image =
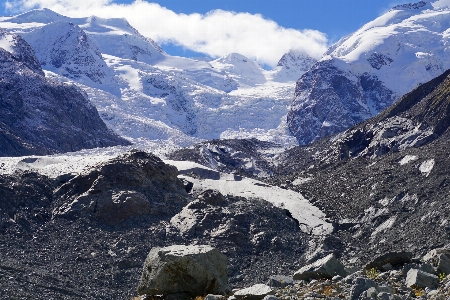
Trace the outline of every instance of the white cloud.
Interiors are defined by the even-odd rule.
[[[115,17],[124,17],[142,34],[162,44],[171,42],[180,46],[215,57],[226,55],[233,52],[237,52],[257,61],[274,67],[282,55],[292,49],[299,49],[316,58],[320,58],[326,50],[328,41],[326,35],[316,30],[299,30],[281,27],[276,22],[269,20],[258,14],[241,13],[219,10],[212,11],[206,14],[178,14],[157,4],[138,0],[130,4],[117,4],[109,0],[8,0],[5,7],[14,12],[23,12],[35,8],[48,8],[66,16],[75,17],[85,17],[93,15],[106,18]]]
[[[443,8],[449,8],[450,6],[450,0],[439,0],[437,1],[436,1],[432,3],[433,7],[438,9]]]

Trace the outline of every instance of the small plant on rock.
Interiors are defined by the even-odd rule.
[[[374,280],[378,277],[379,273],[379,272],[376,268],[372,268],[367,270],[366,271],[366,276],[371,279]]]
[[[425,291],[424,289],[419,287],[415,285],[414,285],[412,286],[411,287],[411,288],[413,292],[416,297],[420,297],[425,295]]]
[[[447,274],[443,272],[444,273],[440,273],[438,274],[439,282],[445,281],[443,280],[446,278]]]

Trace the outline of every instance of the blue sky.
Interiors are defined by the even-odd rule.
[[[342,37],[355,31],[364,24],[374,19],[396,5],[411,2],[403,0],[178,0],[142,1],[78,0],[7,0],[0,8],[0,15],[9,15],[27,11],[32,8],[49,8],[59,13],[72,17],[86,17],[94,14],[105,17],[124,17],[144,35],[153,39],[167,52],[172,55],[193,56],[206,55],[217,57],[230,52],[238,52],[264,64],[273,66],[283,53],[295,48],[305,52],[312,56],[319,57],[327,47]]]

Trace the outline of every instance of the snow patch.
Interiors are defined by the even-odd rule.
[[[406,155],[406,156],[402,158],[399,162],[400,165],[404,165],[410,162],[414,161],[418,159],[418,157],[414,155]]]
[[[0,36],[0,48],[2,48],[12,54],[14,54],[14,50],[12,46],[14,43],[13,35],[2,35],[4,36]]]
[[[435,164],[435,160],[434,159],[430,159],[428,160],[423,162],[419,167],[420,172],[427,177],[428,177],[433,168]]]

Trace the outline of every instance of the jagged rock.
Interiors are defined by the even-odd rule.
[[[439,284],[439,278],[435,275],[428,273],[425,272],[418,269],[412,269],[408,271],[406,279],[406,284],[408,287],[415,286],[422,288],[437,288]]]
[[[438,274],[439,273],[450,274],[450,249],[444,248],[437,248],[439,249],[434,249],[427,253],[423,258],[424,261],[427,261],[434,265],[437,269]]]
[[[410,252],[388,252],[377,257],[368,263],[364,266],[364,269],[368,270],[373,268],[378,269],[382,269],[383,265],[389,263],[394,266],[397,265],[404,264],[410,262],[413,256],[414,255]]]
[[[337,260],[333,253],[309,265],[303,267],[294,274],[293,279],[296,280],[306,280],[324,278],[332,278],[337,275],[346,276],[347,274],[341,262]]]
[[[388,294],[387,296],[389,300],[389,294],[393,294],[394,293],[394,289],[392,287],[386,286],[372,286],[374,287],[370,287],[365,293],[366,293],[366,297],[373,298],[380,297],[379,294],[383,293]],[[384,297],[386,297],[385,295]]]
[[[293,279],[292,276],[276,275],[272,275],[266,284],[271,287],[280,288],[295,284]]]
[[[353,284],[350,290],[350,299],[353,300],[359,299],[359,298],[363,293],[371,288],[379,286],[372,280],[366,278],[358,277],[353,281]]]
[[[95,167],[75,177],[55,191],[56,204],[53,213],[54,217],[78,217],[82,216],[93,217],[111,225],[116,225],[127,219],[145,214],[158,215],[176,214],[190,199],[182,184],[177,178],[177,169],[162,162],[158,157],[144,152],[132,151]]]
[[[234,293],[234,297],[239,300],[239,299],[252,300],[258,300],[263,299],[267,296],[270,295],[274,295],[275,293],[272,288],[267,285],[263,284],[256,284],[252,286],[244,289],[239,290]]]
[[[148,255],[145,261],[141,279],[138,288],[138,294],[159,295],[159,294],[170,295],[178,295],[179,299],[189,298],[189,297],[208,294],[223,295],[227,293],[228,289],[227,262],[227,257],[214,248],[206,245],[198,246],[191,246],[176,245],[163,248],[153,248]]]

